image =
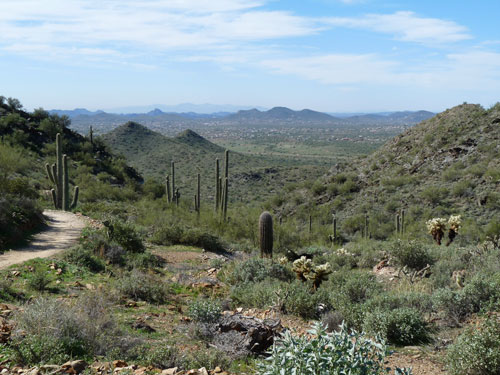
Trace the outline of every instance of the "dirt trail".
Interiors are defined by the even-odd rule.
[[[45,210],[43,213],[47,220],[48,227],[41,232],[35,235],[29,245],[23,248],[6,252],[0,256],[0,269],[4,269],[11,265],[19,263],[35,258],[44,258],[52,256],[57,253],[70,247],[76,243],[80,235],[81,231],[87,224],[84,218],[76,215],[70,212],[50,210]]]

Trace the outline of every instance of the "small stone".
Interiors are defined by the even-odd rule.
[[[214,373],[221,373],[222,371],[220,367],[218,366],[214,369]]]
[[[208,372],[205,367],[201,367],[203,368],[198,369],[198,374],[201,375],[209,375]]]
[[[178,369],[178,367],[176,367],[172,368],[166,369],[161,372],[162,375],[175,375]]]

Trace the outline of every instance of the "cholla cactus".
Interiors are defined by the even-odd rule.
[[[313,268],[312,272],[306,275],[307,279],[312,281],[314,290],[315,290],[320,286],[323,281],[327,280],[327,277],[332,271],[329,263],[325,263],[325,264],[314,267]]]
[[[308,280],[306,275],[310,273],[312,271],[313,267],[312,260],[308,259],[304,256],[303,256],[293,262],[292,266],[292,270],[297,274],[297,278],[300,280],[304,281]]]
[[[448,221],[449,228],[448,233],[448,240],[445,246],[449,246],[451,244],[458,233],[459,229],[461,226],[461,216],[459,215],[451,215]]]
[[[311,259],[307,259],[304,255],[302,257],[293,262],[292,270],[296,273],[299,280],[306,281],[312,281],[314,290],[315,290],[319,287],[321,283],[327,279],[327,275],[331,273],[331,268],[329,262],[322,265],[314,266]]]
[[[341,256],[354,256],[355,254],[349,252],[343,248],[341,248],[336,251],[336,255]]]
[[[426,224],[428,230],[430,234],[431,234],[438,245],[441,245],[441,241],[444,234],[444,230],[446,229],[447,220],[443,218],[434,218],[432,219],[427,221]]]
[[[288,259],[284,256],[280,258],[279,257],[278,262],[279,264],[284,266],[288,264]]]
[[[458,232],[458,231],[461,226],[461,215],[453,215],[449,217],[448,224],[450,227],[450,229],[453,229],[457,234]]]

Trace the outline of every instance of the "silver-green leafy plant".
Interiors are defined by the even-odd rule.
[[[257,375],[342,375],[346,374],[355,375],[371,375],[386,374],[391,370],[384,366],[384,359],[388,352],[385,342],[378,337],[371,339],[364,334],[348,330],[343,323],[338,332],[327,333],[325,327],[320,323],[316,323],[309,332],[309,336],[294,336],[288,330],[280,339],[276,340],[270,352],[270,356],[258,363]],[[396,375],[411,375],[411,369],[404,369],[396,368]]]

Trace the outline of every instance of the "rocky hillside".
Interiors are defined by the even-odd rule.
[[[333,166],[328,174],[314,183],[295,189],[278,202],[278,209],[283,215],[300,214],[310,211],[324,220],[330,220],[334,211],[343,223],[343,232],[347,235],[359,234],[364,224],[365,213],[370,216],[369,229],[374,237],[384,238],[394,232],[396,213],[402,209],[406,211],[408,227],[421,228],[423,219],[458,213],[471,222],[480,225],[485,224],[500,213],[500,103],[487,110],[478,105],[464,104],[448,110],[420,123],[394,139],[366,158],[358,159],[346,164]]]

